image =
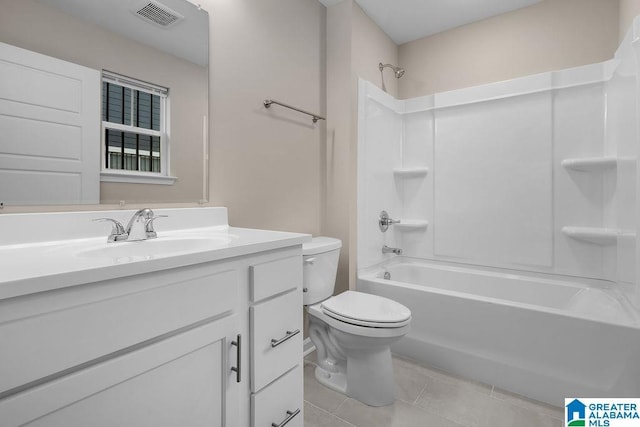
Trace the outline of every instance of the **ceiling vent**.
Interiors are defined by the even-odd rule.
[[[136,15],[148,22],[166,28],[175,24],[183,19],[185,17],[170,8],[154,0],[146,1],[132,11]]]

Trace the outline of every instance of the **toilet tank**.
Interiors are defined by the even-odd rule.
[[[328,237],[314,237],[311,242],[303,244],[303,305],[310,305],[324,300],[333,295],[334,290],[341,245],[341,240]]]

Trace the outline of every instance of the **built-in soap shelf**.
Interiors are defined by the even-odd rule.
[[[620,231],[617,229],[597,227],[588,227],[566,226],[562,228],[562,233],[567,236],[574,239],[594,244],[606,246],[615,244]]]
[[[397,168],[393,169],[394,176],[401,178],[416,177],[426,176],[428,173],[428,167],[411,167],[409,168]]]
[[[425,229],[428,227],[428,221],[424,220],[412,219],[401,219],[399,223],[395,223],[394,226],[397,230],[408,231],[417,231]]]
[[[563,160],[560,164],[566,169],[588,172],[599,172],[617,168],[617,158],[609,157],[592,157],[590,158],[571,158]]]

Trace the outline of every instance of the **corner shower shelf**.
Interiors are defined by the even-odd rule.
[[[428,173],[428,167],[414,167],[412,168],[396,168],[393,170],[394,176],[401,177],[413,177],[426,176]]]
[[[415,231],[428,228],[428,221],[424,220],[406,219],[401,219],[401,222],[393,225],[397,230],[403,231]]]
[[[616,158],[610,157],[595,157],[591,158],[572,158],[563,160],[561,164],[566,169],[589,172],[598,172],[616,168]]]
[[[594,244],[603,245],[612,245],[616,243],[619,230],[610,228],[590,227],[582,227],[566,226],[562,228],[562,233],[571,238]]]

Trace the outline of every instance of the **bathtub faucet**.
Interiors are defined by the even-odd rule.
[[[384,254],[388,253],[392,253],[396,255],[402,255],[402,249],[400,248],[395,248],[389,247],[386,245],[385,244],[382,248],[382,253]]]

